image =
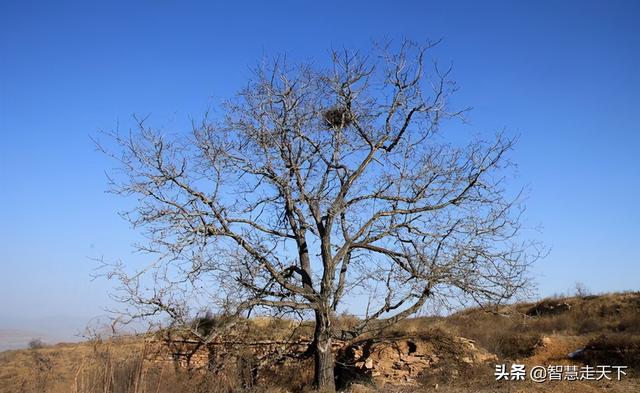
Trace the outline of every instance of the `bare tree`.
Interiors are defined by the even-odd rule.
[[[148,126],[143,118],[129,134],[111,133],[117,148],[101,148],[119,161],[119,169],[111,178],[114,193],[137,196],[137,206],[125,216],[150,239],[141,249],[158,254],[150,268],[154,283],[146,290],[142,274],[128,275],[121,270],[114,272],[121,280],[125,301],[137,306],[136,316],[164,313],[179,321],[199,306],[218,307],[238,315],[257,307],[314,316],[315,328],[311,352],[315,359],[315,386],[334,390],[334,361],[331,344],[337,333],[357,338],[390,325],[419,311],[428,300],[472,300],[482,305],[507,300],[527,285],[526,268],[536,253],[520,236],[518,196],[507,199],[502,171],[511,165],[505,156],[514,142],[499,135],[493,140],[460,143],[460,136],[449,138],[439,129],[442,120],[461,116],[464,111],[451,110],[449,100],[456,87],[446,71],[427,59],[433,42],[422,46],[407,41],[398,46],[376,47],[370,56],[350,51],[332,51],[328,68],[307,64],[290,67],[282,57],[256,69],[253,80],[223,107],[222,115],[196,123],[188,135],[169,135]],[[331,321],[346,296],[367,292],[374,293],[360,322],[351,332],[334,332]]]

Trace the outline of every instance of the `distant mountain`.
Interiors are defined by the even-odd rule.
[[[94,318],[86,316],[47,316],[49,317],[25,318],[12,318],[4,317],[0,318],[0,351],[10,349],[18,349],[27,347],[30,340],[37,338],[48,344],[53,344],[61,342],[74,342],[82,340],[81,335]]]

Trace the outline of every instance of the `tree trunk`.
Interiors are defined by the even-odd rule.
[[[335,392],[335,385],[334,370],[335,366],[334,355],[332,351],[332,346],[329,316],[320,311],[316,311],[316,324],[314,334],[314,343],[315,349],[314,358],[315,364],[314,387],[323,392]]]

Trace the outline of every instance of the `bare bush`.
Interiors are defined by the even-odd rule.
[[[575,295],[579,297],[584,297],[588,296],[592,293],[591,292],[586,286],[583,282],[576,282],[575,287]]]
[[[46,345],[42,339],[38,338],[34,338],[29,341],[28,346],[31,349],[37,349],[44,348]]]

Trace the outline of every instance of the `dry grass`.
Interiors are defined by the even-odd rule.
[[[60,345],[47,348],[5,352],[0,359],[0,392],[13,393],[21,392],[28,393],[174,393],[283,392],[294,386],[297,391],[309,385],[312,377],[310,364],[288,369],[282,368],[281,372],[266,374],[258,381],[254,380],[251,370],[251,364],[240,362],[214,373],[206,370],[192,370],[176,367],[170,362],[151,361],[147,355],[154,349],[153,345],[136,342],[117,341],[99,341],[74,345]]]
[[[516,359],[530,356],[539,344],[542,337],[554,335],[590,337],[601,333],[614,333],[633,335],[640,332],[640,292],[625,293],[596,296],[545,299],[540,302],[520,304],[501,310],[501,313],[491,313],[476,309],[465,310],[442,320],[445,326],[457,334],[477,341],[481,346],[503,358]],[[567,303],[572,307],[567,311],[537,316],[528,316],[527,312],[541,303]]]
[[[444,357],[452,349],[447,346],[447,338],[457,335],[473,339],[476,344],[498,355],[502,362],[521,360],[528,364],[565,364],[566,353],[580,346],[586,346],[584,363],[593,364],[618,364],[636,368],[627,381],[608,385],[597,383],[558,384],[553,386],[523,384],[514,390],[514,386],[497,383],[494,379],[492,365],[475,366],[453,363],[423,375],[420,387],[385,386],[375,388],[368,384],[350,386],[351,392],[389,391],[435,391],[461,392],[466,391],[555,391],[564,392],[613,391],[632,391],[638,388],[640,381],[634,377],[640,367],[640,292],[596,296],[586,296],[558,299],[544,299],[548,303],[566,302],[571,309],[532,317],[527,315],[527,311],[539,304],[519,304],[499,311],[507,316],[483,312],[477,309],[465,310],[448,317],[432,317],[407,320],[382,333],[389,336],[428,337]],[[151,361],[149,355],[158,348],[139,337],[105,341],[97,340],[80,344],[66,344],[0,353],[0,392],[75,393],[158,393],[183,392],[187,393],[252,392],[303,392],[309,390],[313,368],[310,360],[301,363],[287,362],[264,369],[257,376],[254,371],[254,359],[251,353],[235,353],[236,361],[214,370],[192,370],[176,367],[170,362]],[[247,340],[300,338],[311,336],[312,324],[272,318],[255,318],[238,327],[236,333]],[[342,314],[336,321],[336,328],[347,329],[357,323],[357,318]],[[545,340],[555,343],[548,346]]]
[[[610,333],[600,335],[588,342],[585,348],[585,363],[592,364],[625,365],[640,370],[640,335],[631,335],[624,333]]]

